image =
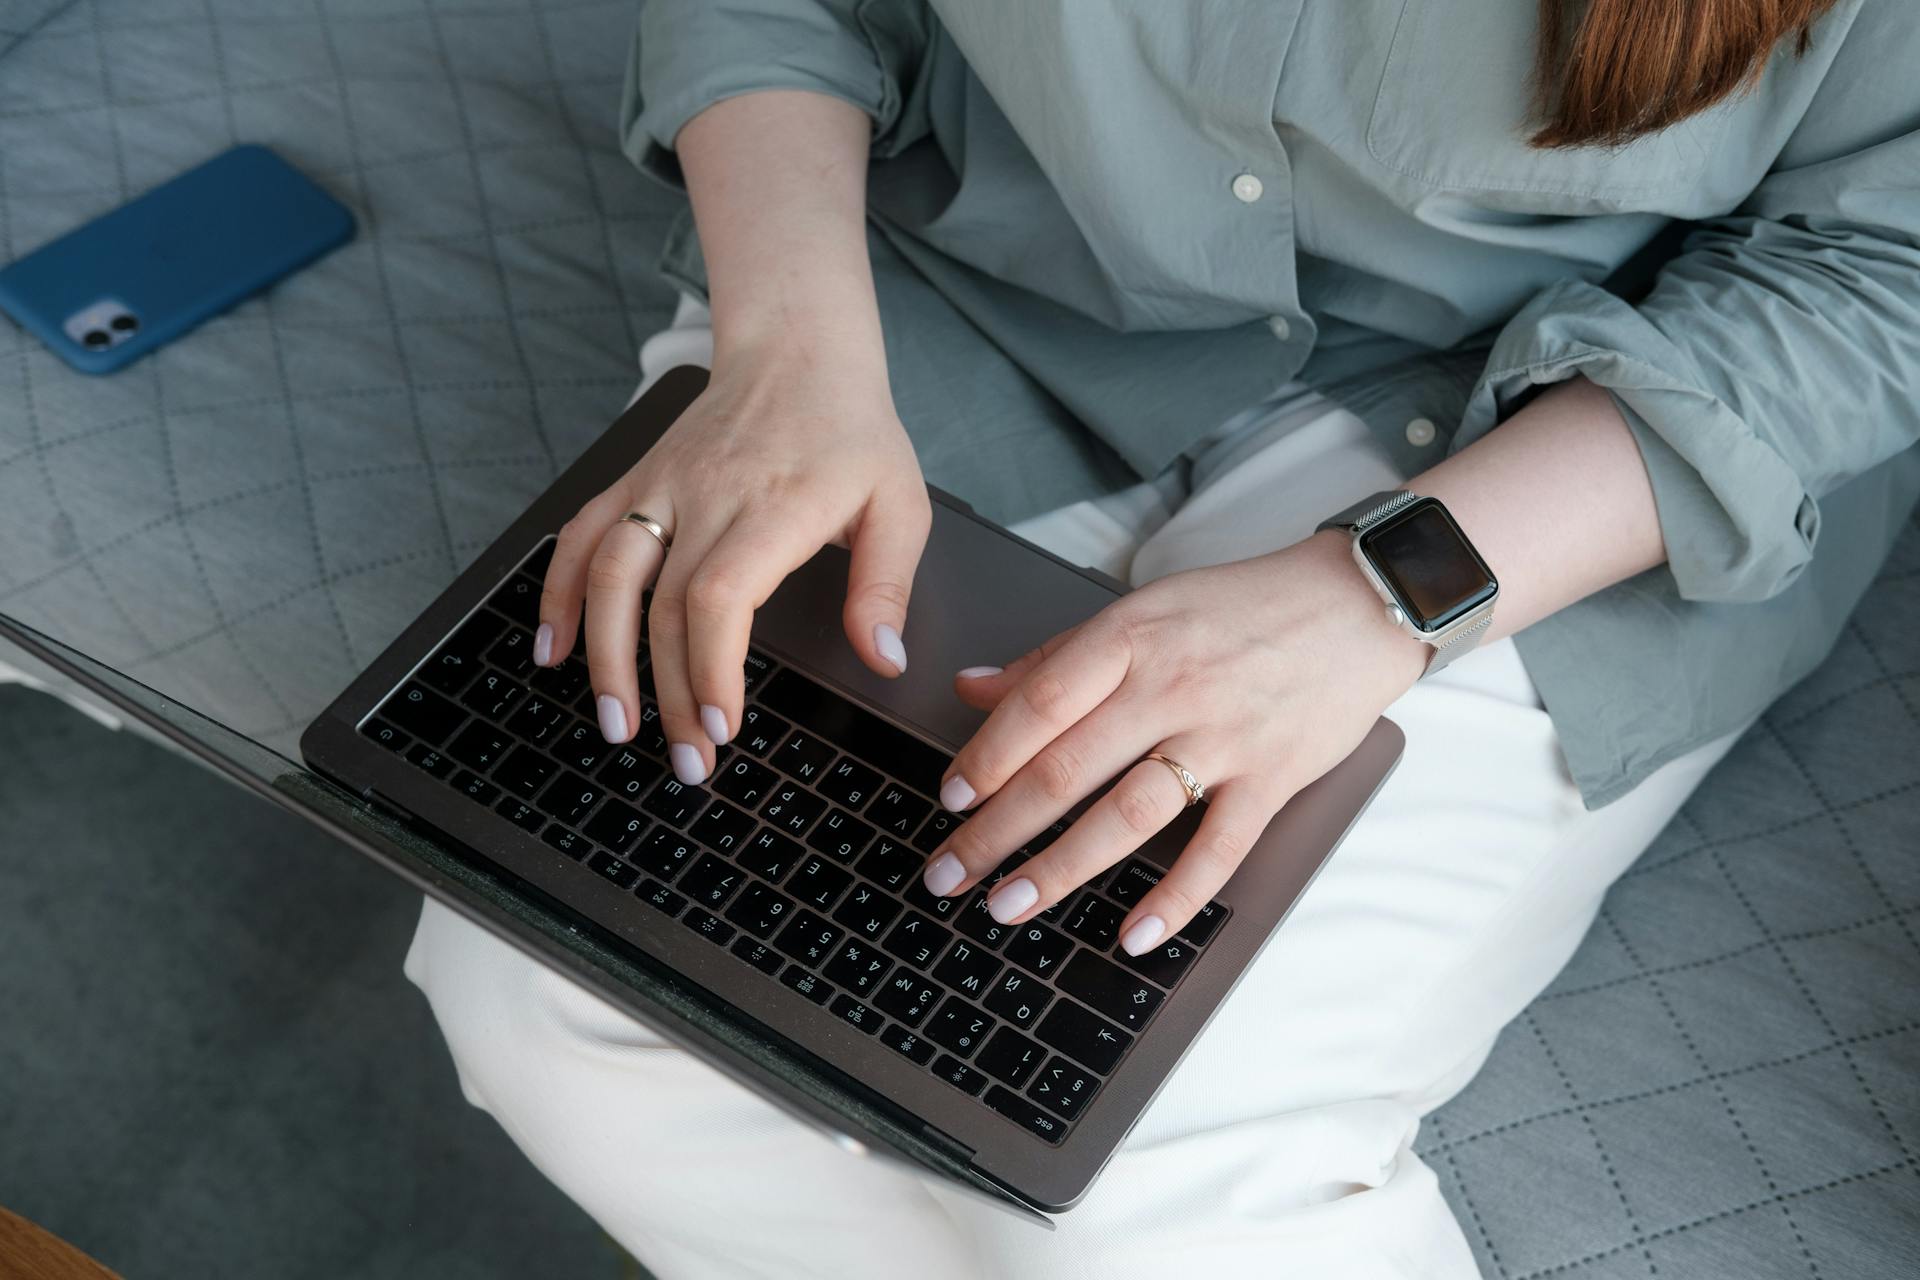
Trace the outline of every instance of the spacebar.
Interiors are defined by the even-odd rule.
[[[755,695],[762,704],[829,742],[926,794],[937,794],[941,776],[950,760],[948,756],[789,668],[783,668]]]

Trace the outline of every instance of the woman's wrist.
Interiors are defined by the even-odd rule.
[[[1352,557],[1352,535],[1337,528],[1319,532],[1282,554],[1296,557],[1307,573],[1312,595],[1303,592],[1298,577],[1287,580],[1287,596],[1292,602],[1281,607],[1297,607],[1301,599],[1312,599],[1317,607],[1331,615],[1338,633],[1350,638],[1354,662],[1364,665],[1367,674],[1378,678],[1389,702],[1408,689],[1423,676],[1434,650],[1396,624]]]

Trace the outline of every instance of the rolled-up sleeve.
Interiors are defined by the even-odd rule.
[[[1920,40],[1907,22],[1870,21],[1862,14],[1775,167],[1735,211],[1698,224],[1637,304],[1583,281],[1561,282],[1540,293],[1503,328],[1472,396],[1455,445],[1461,447],[1493,428],[1541,385],[1580,375],[1608,389],[1637,439],[1650,476],[1674,578],[1683,599],[1737,603],[1768,599],[1790,584],[1810,560],[1820,530],[1819,498],[1920,441],[1920,96],[1911,73],[1920,63]]]
[[[681,180],[672,145],[681,128],[700,111],[724,98],[773,89],[807,90],[840,98],[862,109],[873,119],[876,139],[884,138],[898,120],[901,107],[900,67],[913,53],[912,29],[921,21],[917,6],[889,5],[890,12],[874,12],[873,0],[644,0],[627,74],[621,114],[622,141],[627,155],[646,172],[677,186]]]

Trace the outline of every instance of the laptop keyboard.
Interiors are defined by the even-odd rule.
[[[1060,1142],[1229,914],[1216,900],[1167,943],[1138,958],[1117,949],[1117,928],[1126,911],[1158,880],[1160,869],[1132,857],[1022,926],[1001,925],[984,908],[985,891],[1065,831],[1058,823],[1014,854],[983,884],[959,897],[933,899],[920,883],[923,862],[960,818],[930,800],[950,757],[756,650],[747,658],[744,722],[704,786],[684,786],[669,771],[643,640],[639,656],[643,712],[632,742],[608,745],[594,722],[594,696],[580,651],[550,670],[535,667],[530,653],[549,541],[362,723],[361,733],[686,927],[787,990],[795,1001],[870,1036],[1048,1143]]]

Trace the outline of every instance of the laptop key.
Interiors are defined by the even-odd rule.
[[[688,786],[673,778],[667,778],[658,785],[641,806],[654,816],[676,827],[683,827],[703,810],[709,799],[708,794],[701,788]]]
[[[605,796],[605,787],[562,769],[542,794],[540,804],[557,819],[570,826],[581,827],[595,806]]]
[[[844,863],[850,863],[864,851],[875,835],[874,830],[842,809],[836,807],[830,810],[807,837],[807,845]]]
[[[549,825],[542,834],[542,840],[549,845],[572,859],[578,861],[593,849],[591,842],[578,833],[555,822]]]
[[[1037,1026],[1035,1034],[1041,1041],[1101,1075],[1109,1075],[1133,1040],[1131,1035],[1069,1000],[1058,1000]]]
[[[1137,859],[1129,859],[1113,876],[1106,889],[1108,896],[1124,906],[1130,907],[1144,897],[1146,893],[1158,883],[1163,873],[1157,869]]]
[[[897,1025],[888,1025],[880,1034],[880,1041],[918,1065],[925,1066],[935,1054],[936,1048],[932,1043],[905,1027]]]
[[[986,908],[984,891],[977,890],[968,895],[955,917],[955,927],[985,947],[996,948],[1016,930],[1014,926],[1002,924],[994,919]]]
[[[451,781],[452,786],[480,804],[491,805],[501,794],[500,789],[492,784],[485,781],[469,771],[462,770],[455,774]]]
[[[763,884],[751,881],[724,913],[727,918],[760,939],[770,938],[778,928],[784,924],[794,909],[793,903],[782,895]]]
[[[1025,1092],[1043,1106],[1070,1120],[1077,1118],[1098,1087],[1098,1078],[1063,1057],[1054,1056],[1028,1086]]]
[[[361,733],[381,745],[398,752],[409,745],[412,738],[393,725],[378,718],[369,718],[362,726]]]
[[[1050,1143],[1056,1144],[1064,1138],[1067,1128],[1059,1117],[1052,1115],[1003,1086],[996,1084],[987,1091],[984,1100],[989,1107]]]
[[[609,787],[614,795],[624,800],[638,802],[665,774],[660,764],[628,746],[611,748],[607,759],[597,777]]]
[[[484,670],[474,681],[460,700],[467,708],[477,714],[496,721],[504,719],[517,703],[524,691],[521,684],[496,671]]]
[[[1178,931],[1176,935],[1198,946],[1205,946],[1226,918],[1227,909],[1219,902],[1209,902],[1198,911],[1188,924]]]
[[[891,965],[890,961],[884,958],[876,947],[861,940],[850,938],[842,944],[823,969],[824,975],[829,979],[864,997],[875,990]]]
[[[977,1096],[988,1083],[987,1077],[949,1054],[942,1054],[934,1063],[932,1069],[935,1074],[969,1095]]]
[[[670,916],[677,916],[688,904],[688,900],[651,876],[643,876],[635,890],[635,894],[657,909]]]
[[[711,853],[703,853],[677,882],[677,888],[695,901],[709,907],[717,907],[723,904],[735,893],[746,878],[745,873],[729,862]]]
[[[1006,958],[1043,977],[1050,977],[1059,971],[1061,964],[1073,949],[1072,939],[1043,924],[1030,921],[1018,927],[1005,949]]]
[[[918,1026],[945,992],[936,985],[905,969],[899,969],[884,983],[874,998],[875,1005],[908,1027]]]
[[[1129,972],[1090,951],[1082,950],[1063,969],[1056,980],[1060,989],[1131,1031],[1140,1031],[1163,1000],[1164,993],[1137,974]]]
[[[513,621],[529,628],[538,627],[541,585],[536,579],[516,573],[492,595],[488,603]]]
[[[666,757],[668,745],[664,732],[657,703],[649,698],[643,701],[638,726],[629,744],[648,754],[658,757]]]
[[[974,1006],[956,996],[949,996],[934,1014],[926,1029],[929,1036],[944,1047],[962,1056],[970,1055],[994,1028],[995,1020],[987,1016]]]
[[[516,680],[524,680],[530,677],[536,669],[532,656],[533,634],[528,629],[512,625],[485,654],[487,662]]]
[[[775,754],[774,760],[778,767],[791,776],[809,784],[817,780],[837,753],[831,745],[803,729],[793,732]]]
[[[918,873],[909,878],[902,895],[906,902],[936,919],[952,920],[964,899],[956,896],[936,897],[926,890],[923,879]]]
[[[913,845],[924,853],[932,853],[945,838],[963,820],[961,816],[943,809],[935,809],[912,840]]]
[[[865,815],[882,833],[904,840],[911,837],[932,809],[932,803],[896,784],[888,783],[882,787]]]
[[[785,961],[780,955],[767,945],[748,936],[743,935],[734,941],[729,949],[735,955],[769,976],[777,976]]]
[[[881,774],[847,756],[842,756],[815,783],[816,789],[830,800],[851,810],[857,811],[872,798],[882,782]]]
[[[1064,926],[1066,932],[1097,950],[1106,950],[1117,941],[1119,923],[1124,919],[1126,911],[1091,892],[1081,894],[1065,915]]]
[[[633,867],[604,851],[597,851],[588,859],[587,866],[605,879],[619,887],[625,889],[633,887],[640,878],[640,873]]]
[[[802,836],[827,807],[819,798],[792,782],[782,782],[774,788],[770,797],[760,811],[762,816],[768,823],[789,834]]]
[[[641,837],[649,825],[648,820],[637,810],[617,799],[610,799],[584,824],[583,831],[596,842],[620,853],[626,853]]]
[[[693,859],[699,852],[698,847],[677,832],[663,826],[655,826],[627,856],[650,874],[662,880],[673,880]]]
[[[719,917],[701,907],[695,907],[679,918],[681,923],[696,933],[717,945],[725,945],[736,936],[737,930]]]
[[[734,858],[738,863],[769,882],[778,883],[806,852],[798,842],[762,825],[739,850]]]
[[[911,912],[892,930],[883,943],[884,949],[905,962],[923,970],[929,966],[951,940],[952,933],[926,916],[916,912]]]
[[[764,758],[775,748],[792,726],[759,706],[749,705],[743,711],[741,728],[734,741],[744,751],[758,758]]]
[[[477,672],[483,669],[477,653],[466,654],[444,650],[435,654],[421,665],[416,677],[422,682],[450,697],[460,695],[473,680]]]
[[[513,740],[504,731],[482,721],[474,720],[462,729],[447,746],[447,752],[460,762],[477,771],[486,772],[496,765],[513,745]]]
[[[853,936],[874,940],[880,937],[888,924],[899,914],[901,907],[897,901],[883,895],[872,886],[862,883],[856,885],[846,899],[833,913],[833,919],[847,927]]]
[[[1178,936],[1136,957],[1119,951],[1113,956],[1119,964],[1140,974],[1162,987],[1171,989],[1183,977],[1198,952],[1196,946]]]
[[[774,662],[763,653],[750,649],[743,664],[744,691],[749,697],[769,677],[774,669]]]
[[[731,854],[743,846],[755,828],[756,823],[750,812],[737,808],[723,800],[713,799],[689,829],[689,834],[698,841],[721,852]]]
[[[456,765],[452,758],[424,743],[417,743],[405,752],[405,758],[411,763],[427,772],[434,777],[443,779],[449,776]]]
[[[999,1027],[979,1051],[974,1060],[981,1070],[1016,1089],[1020,1088],[1039,1068],[1048,1054],[1042,1046],[1009,1027]]]
[[[820,910],[830,909],[854,879],[848,872],[834,866],[818,855],[807,856],[785,887],[803,902]]]
[[[494,772],[493,777],[509,790],[525,798],[534,798],[559,772],[559,767],[551,760],[530,746],[520,745],[514,747]]]
[[[495,811],[526,831],[538,835],[546,824],[545,816],[515,797],[507,795],[495,807]]]
[[[525,742],[544,746],[556,739],[561,731],[572,722],[572,716],[565,706],[543,695],[535,694],[524,699],[519,707],[506,721],[508,731]]]
[[[581,721],[575,721],[560,732],[549,749],[562,765],[584,774],[591,774],[613,749],[596,727]]]
[[[1023,1029],[1031,1026],[1053,997],[1053,993],[1032,976],[1016,968],[1009,967],[991,986],[982,1002],[987,1009]]]
[[[435,746],[443,745],[452,733],[467,718],[465,710],[419,682],[408,682],[381,708],[385,717],[403,730]]]
[[[857,864],[862,874],[892,892],[899,892],[920,873],[924,860],[919,854],[897,841],[882,834]]]
[[[822,978],[796,964],[789,964],[780,976],[780,982],[818,1005],[825,1005],[832,994],[832,987]]]
[[[590,686],[590,676],[584,664],[570,658],[557,667],[538,669],[529,681],[530,687],[562,705],[572,705]]]
[[[818,968],[834,955],[836,945],[841,937],[841,931],[810,911],[802,909],[795,912],[792,918],[775,940],[775,946],[785,954],[808,966]]]
[[[467,671],[465,679],[470,679],[482,656],[507,628],[507,622],[498,615],[483,610],[474,612],[436,652],[435,659],[450,656],[463,660],[456,667]],[[422,679],[426,678],[423,668]]]
[[[751,810],[757,809],[768,797],[778,780],[773,771],[742,754],[735,756],[722,768],[717,771],[712,782],[713,789],[735,803]]]
[[[875,1011],[848,995],[842,993],[831,1002],[830,1009],[847,1023],[869,1034],[874,1034],[879,1028],[883,1020]]]
[[[934,978],[974,999],[980,998],[986,992],[989,982],[1001,967],[1000,961],[969,940],[958,940],[931,972]]]

